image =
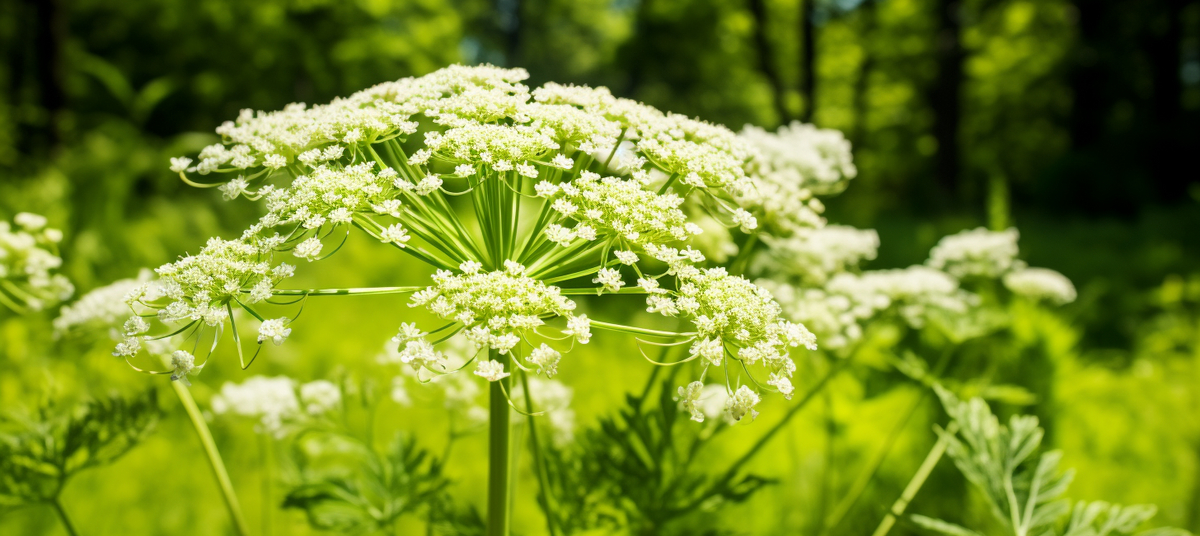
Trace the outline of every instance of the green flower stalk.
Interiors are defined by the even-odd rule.
[[[127,296],[134,313],[114,354],[133,362],[147,340],[172,334],[184,341],[166,369],[149,371],[181,381],[196,373],[215,350],[231,342],[246,368],[267,342],[282,344],[296,328],[295,315],[270,318],[262,310],[319,296],[361,294],[411,294],[410,307],[426,309],[443,322],[430,329],[404,323],[395,339],[400,360],[426,379],[456,372],[474,363],[474,373],[491,383],[493,405],[512,405],[507,384],[512,373],[553,375],[575,344],[588,344],[594,328],[687,345],[700,373],[684,396],[708,379],[723,386],[729,396],[725,413],[733,420],[756,415],[755,406],[768,391],[791,397],[792,347],[816,348],[814,336],[802,325],[785,320],[770,293],[708,259],[694,241],[708,227],[754,231],[761,210],[753,145],[727,129],[612,96],[606,89],[549,84],[532,90],[520,82],[528,76],[522,69],[452,66],[426,76],[385,83],[321,106],[290,105],[279,112],[246,112],[217,129],[223,142],[204,149],[197,159],[173,158],[170,167],[192,186],[218,188],[227,200],[243,198],[263,204],[267,214],[235,240],[214,238],[199,252],[158,268],[159,279]],[[400,286],[371,289],[288,289],[282,284],[301,266],[334,255],[351,232],[363,233],[396,252],[420,260],[437,270],[430,281],[396,281]],[[650,312],[684,320],[693,329],[675,332],[638,327],[576,313],[576,299],[596,299],[617,294],[643,294]],[[464,363],[452,363],[438,346],[458,333],[472,342],[476,352]],[[239,308],[258,321],[257,349],[248,360],[237,324]],[[507,409],[492,408],[492,447],[508,445]],[[506,533],[507,512],[493,511],[491,534]],[[510,498],[493,497],[488,505],[512,504]],[[510,486],[496,484],[491,491],[506,494]],[[507,473],[494,466],[492,475],[507,480]],[[492,456],[492,464],[507,463],[507,456]]]

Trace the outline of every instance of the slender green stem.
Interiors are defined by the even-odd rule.
[[[759,237],[759,232],[755,231],[748,237],[746,241],[740,248],[737,255],[731,264],[730,273],[738,275],[743,274],[753,253],[753,249],[757,242]]]
[[[244,518],[230,479],[214,440],[197,405],[186,386],[174,380],[171,384],[184,407],[202,444],[215,477],[217,481],[236,533],[240,536],[248,536],[249,530]]]
[[[510,527],[510,508],[511,504],[510,489],[511,470],[510,465],[510,410],[505,392],[511,382],[509,377],[490,383],[489,412],[489,461],[488,465],[487,536],[508,536]],[[498,361],[509,368],[509,354],[500,355],[498,350],[489,350],[490,359]]]
[[[548,530],[550,536],[557,536],[558,532],[556,527],[553,509],[550,503],[551,499],[551,492],[548,486],[548,482],[538,434],[536,419],[533,407],[531,391],[528,383],[527,374],[522,373],[521,378],[526,406],[527,416],[530,433],[530,442],[534,460],[536,474],[541,492],[541,501],[545,516]]]
[[[69,519],[60,502],[59,497],[56,496],[51,502],[51,505],[60,519],[67,533],[71,536],[78,536],[78,533]]]
[[[561,288],[560,290],[562,295],[596,295],[599,289],[595,288]],[[604,295],[622,294],[631,295],[643,295],[648,294],[642,287],[625,287],[615,291],[603,291]]]
[[[729,467],[720,482],[729,482],[736,476],[741,467],[751,459],[780,431],[810,402],[828,385],[830,380],[843,370],[849,364],[850,358],[844,358],[834,363],[828,372],[806,393],[802,399],[793,405],[780,421],[770,429],[740,458]]]
[[[822,534],[827,534],[837,527],[861,497],[882,466],[888,455],[896,444],[900,436],[910,420],[920,408],[930,393],[930,389],[923,387],[918,396],[909,408],[888,434],[882,446],[864,470],[851,486],[845,496],[837,505],[830,516],[826,520]],[[948,366],[952,351],[952,346],[943,352],[930,374],[934,381],[938,380]]]
[[[259,434],[262,458],[261,476],[262,510],[261,515],[262,529],[261,536],[269,536],[273,533],[272,526],[273,521],[272,516],[274,505],[272,494],[272,481],[273,477],[271,469],[273,465],[273,460],[271,440],[267,434]]]
[[[594,320],[590,320],[591,326],[601,329],[614,331],[639,334],[663,337],[690,337],[697,334],[694,332],[671,332],[634,327]]]
[[[425,288],[418,286],[396,286],[393,287],[337,288],[313,289],[275,289],[271,292],[273,296],[322,296],[345,295],[367,295],[396,294],[416,292]]]
[[[653,387],[659,372],[663,367],[659,366],[655,366],[651,368],[651,372],[639,398],[638,410],[640,411]],[[663,347],[660,353],[659,360],[660,362],[664,361],[669,350],[669,347]]]
[[[956,422],[952,422],[947,428],[945,432],[935,444],[915,474],[875,531],[872,536],[885,536],[890,530],[899,516],[903,515],[907,507],[926,480],[947,449],[950,437],[957,431],[958,426]]]

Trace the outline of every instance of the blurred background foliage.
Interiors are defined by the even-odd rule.
[[[196,250],[208,236],[234,236],[256,218],[209,191],[188,188],[166,169],[168,156],[192,154],[216,139],[212,129],[244,108],[274,110],[290,102],[321,103],[383,81],[424,74],[455,61],[527,67],[534,85],[547,81],[609,86],[616,94],[738,128],[747,123],[771,129],[794,119],[844,131],[854,144],[859,178],[829,205],[829,220],[878,230],[883,246],[871,269],[919,264],[939,237],[971,226],[1019,227],[1025,260],[1062,271],[1080,287],[1080,300],[1055,313],[1020,302],[1009,304],[1012,324],[1003,341],[983,339],[957,353],[983,355],[1004,364],[1003,383],[1018,387],[999,407],[1038,414],[1066,466],[1077,468],[1076,498],[1159,505],[1158,522],[1200,531],[1200,184],[1195,154],[1200,145],[1200,2],[1193,0],[327,0],[126,0],[12,0],[0,4],[0,220],[22,210],[40,213],[65,232],[64,271],[82,292]],[[873,528],[935,440],[929,426],[943,416],[931,400],[899,432],[875,479],[838,526],[825,527],[830,512],[896,423],[897,415],[921,395],[916,387],[860,370],[835,378],[832,389],[753,462],[750,469],[773,480],[744,503],[697,517],[678,530],[744,533],[860,534]],[[167,416],[132,454],[75,478],[60,497],[83,534],[218,534],[227,527],[220,501],[178,403],[161,396]],[[106,347],[53,338],[46,314],[0,319],[0,408],[35,410],[45,399],[79,400],[112,392],[141,393],[152,381],[111,358]],[[332,303],[290,342],[257,362],[251,372],[312,379],[368,369],[408,308],[386,296]],[[649,371],[632,348],[601,337],[563,371],[581,426],[593,426],[641,388]],[[251,428],[216,423],[213,428],[253,524],[272,496],[257,493],[264,452]],[[985,519],[988,515],[945,461],[918,497],[913,509],[955,520]],[[395,272],[414,268],[352,241],[330,279],[386,286]],[[479,504],[486,446],[479,437],[465,441],[444,470],[465,502]],[[441,409],[389,407],[388,422],[439,449],[446,427]],[[0,534],[57,534],[53,513],[33,506],[0,515]],[[531,470],[525,468],[518,493],[516,525],[521,534],[541,531]],[[696,463],[736,456],[757,433],[753,427],[724,434]],[[245,377],[233,366],[212,366],[193,388],[202,403],[225,381]],[[309,531],[300,511],[275,512],[277,533]],[[895,334],[882,333],[869,340],[884,348]]]

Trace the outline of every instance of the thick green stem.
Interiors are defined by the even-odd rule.
[[[51,503],[51,504],[61,521],[67,533],[71,536],[78,536],[78,532],[74,528],[60,502],[58,497],[55,497]]]
[[[171,384],[184,407],[203,446],[211,468],[217,481],[236,533],[240,536],[248,536],[249,531],[241,510],[229,476],[212,436],[197,405],[186,386],[174,380]]]
[[[511,382],[511,376],[490,383],[489,412],[489,461],[488,465],[487,536],[508,536],[510,527],[510,508],[511,504],[510,487],[511,470],[510,465],[510,410],[505,392]],[[500,355],[497,350],[489,350],[490,359],[498,361],[509,368],[509,355]]]
[[[945,432],[931,450],[915,474],[875,531],[872,536],[885,536],[894,525],[897,517],[903,515],[908,505],[922,486],[947,449],[950,437],[956,432],[958,427],[957,423],[953,421],[947,428]]]
[[[521,380],[523,388],[530,434],[530,443],[534,459],[535,469],[541,491],[542,503],[547,524],[547,530],[551,536],[557,536],[558,532],[555,523],[555,515],[551,503],[551,492],[549,488],[545,465],[541,450],[531,392],[526,374],[522,373]]]

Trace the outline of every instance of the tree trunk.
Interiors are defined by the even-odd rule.
[[[815,43],[816,31],[814,19],[815,0],[802,0],[800,19],[801,52],[800,69],[800,91],[803,102],[801,121],[808,123],[812,122],[815,114],[816,104],[816,79],[815,60],[816,56]]]
[[[775,60],[767,30],[768,18],[767,7],[764,0],[749,0],[749,9],[755,21],[754,41],[756,48],[760,71],[771,87],[774,106],[778,122],[783,123],[787,122],[789,116],[785,100],[785,88]]]
[[[868,107],[867,94],[869,87],[870,77],[875,65],[875,58],[872,48],[872,36],[877,25],[876,8],[876,0],[865,0],[859,8],[862,19],[861,24],[860,39],[863,49],[863,58],[854,87],[853,101],[854,115],[854,126],[850,134],[853,147],[861,147],[866,139]]]
[[[935,53],[938,68],[936,78],[930,93],[932,108],[934,113],[933,132],[937,145],[935,160],[935,176],[940,192],[946,201],[956,202],[960,187],[960,160],[958,136],[961,117],[961,95],[962,91],[964,54],[961,44],[961,14],[962,4],[960,0],[937,0],[938,31],[936,36]]]
[[[43,135],[46,147],[52,151],[58,147],[62,137],[60,126],[63,112],[66,106],[65,84],[63,66],[63,47],[67,32],[66,16],[60,0],[29,0],[35,13],[34,26],[34,63],[35,77],[41,105],[46,114]]]
[[[1187,198],[1187,189],[1194,178],[1186,173],[1179,173],[1179,169],[1186,169],[1185,155],[1190,153],[1189,146],[1195,143],[1186,130],[1182,105],[1183,86],[1181,72],[1182,67],[1183,23],[1184,10],[1189,2],[1185,0],[1164,0],[1161,5],[1161,11],[1153,22],[1145,47],[1151,66],[1153,86],[1151,97],[1151,111],[1154,141],[1149,145],[1152,177],[1157,186],[1159,200],[1166,202]]]
[[[1073,100],[1070,118],[1070,132],[1072,148],[1076,151],[1085,150],[1098,142],[1104,129],[1105,105],[1104,89],[1106,85],[1106,74],[1100,59],[1100,54],[1097,48],[1102,37],[1102,27],[1106,8],[1104,3],[1081,0],[1076,0],[1074,4],[1078,18],[1078,32],[1070,78]]]
[[[520,52],[521,40],[522,0],[495,0],[496,21],[501,35],[501,46],[504,56],[504,60],[507,67],[517,67]]]

